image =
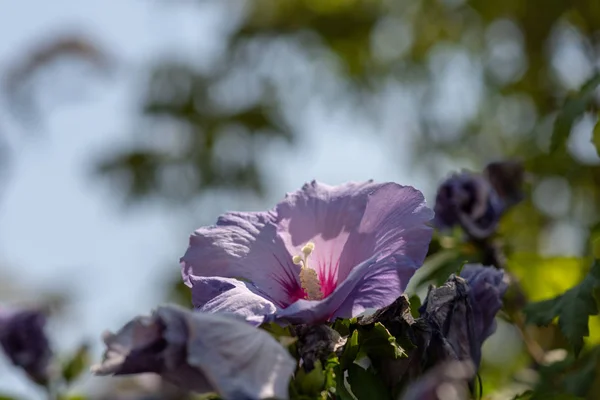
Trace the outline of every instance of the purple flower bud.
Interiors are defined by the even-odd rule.
[[[52,354],[44,329],[46,322],[46,317],[41,311],[32,309],[18,309],[12,310],[4,309],[0,309],[0,344],[8,357],[14,365],[23,369],[29,376],[33,380],[38,383],[43,384],[48,380],[48,368]]]
[[[151,372],[159,374],[165,379],[181,388],[202,393],[217,392],[227,399],[237,400],[274,398],[287,399],[289,382],[296,367],[296,362],[284,347],[266,332],[255,328],[239,317],[228,314],[210,314],[190,311],[174,306],[159,307],[150,317],[138,317],[128,323],[115,334],[108,332],[103,336],[107,347],[102,363],[91,368],[96,375],[124,375]]]
[[[490,336],[495,332],[496,328],[495,316],[502,307],[502,298],[507,290],[509,285],[504,281],[504,271],[491,267],[486,267],[479,264],[469,264],[464,266],[460,274],[467,282],[469,286],[469,298],[474,317],[475,326],[475,334],[478,342],[482,344]]]
[[[482,176],[466,172],[453,175],[441,184],[436,195],[434,224],[441,229],[447,229],[459,224],[472,238],[481,239],[489,237],[495,231],[504,207],[496,192],[489,182]]]
[[[452,361],[441,364],[430,370],[419,379],[410,385],[401,400],[466,400],[470,398],[469,394],[468,383],[472,380],[475,375],[475,366],[469,361]]]

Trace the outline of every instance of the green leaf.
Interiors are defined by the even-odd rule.
[[[561,311],[562,303],[564,295],[560,295],[552,299],[531,303],[526,306],[524,310],[528,323],[534,324],[540,326],[545,326],[550,324]],[[574,288],[569,290],[576,289]]]
[[[263,324],[259,327],[272,335],[282,346],[289,349],[292,354],[296,354],[296,348],[295,344],[299,338],[293,336],[290,331],[289,327],[283,327],[276,323],[266,323],[268,324]]]
[[[341,400],[356,400],[346,387],[345,370],[341,363],[335,367],[334,371],[336,384],[335,387],[336,398],[338,398]],[[351,362],[347,365],[352,365],[352,360]]]
[[[318,359],[314,365],[314,369],[307,373],[302,367],[298,372],[295,379],[296,383],[296,386],[299,390],[301,394],[314,396],[320,394],[323,389],[325,385],[326,379],[323,368],[321,363]]]
[[[600,284],[600,262],[596,261],[585,279],[578,285],[570,289],[562,295],[552,299],[529,304],[525,307],[524,311],[528,323],[532,323],[538,325],[549,325],[555,317],[558,317],[558,324],[560,329],[574,349],[575,356],[578,356],[583,347],[583,337],[589,336],[589,316],[598,314],[598,307],[594,295],[594,291]]]
[[[327,360],[324,368],[325,370],[325,389],[331,392],[335,393],[336,385],[336,372],[339,365],[339,361],[337,356],[331,355]]]
[[[356,364],[352,364],[348,369],[348,382],[355,397],[359,400],[364,400],[379,399],[383,400],[392,398],[381,378],[367,370]]]
[[[70,359],[65,362],[62,367],[62,376],[66,383],[69,384],[76,380],[82,373],[87,370],[90,361],[89,346],[86,344],[82,344],[77,350]]]
[[[189,307],[192,303],[191,291],[189,287],[184,283],[180,276],[176,276],[173,282],[169,282],[169,291],[167,299],[171,302],[181,305],[185,307]]]
[[[512,400],[531,400],[533,395],[533,391],[529,390],[521,394],[517,395],[512,398]]]
[[[416,319],[420,317],[419,309],[422,305],[421,300],[419,296],[415,294],[416,295],[412,295],[409,299],[411,315]]]
[[[418,269],[414,276],[409,282],[406,292],[410,293],[414,293],[425,284],[432,283],[436,285],[440,285],[444,283],[451,274],[458,272],[465,262],[465,258],[459,250],[454,249],[443,250],[434,254],[426,259],[422,267]]]
[[[334,369],[336,383],[335,387],[336,397],[342,400],[355,400],[351,393],[347,389],[345,383],[345,372],[348,367],[352,365],[358,354],[359,350],[359,334],[358,330],[354,330],[348,338],[338,365]],[[351,321],[353,320],[337,320],[334,328],[338,325],[336,330],[343,329],[350,329]],[[355,323],[357,321],[353,319]]]
[[[382,323],[378,322],[371,326],[367,326],[359,328],[359,338],[358,336],[359,351],[355,359],[360,359],[366,356],[372,356],[396,359],[402,357],[406,357],[406,353],[398,344],[395,337],[392,335]]]
[[[338,366],[335,371],[336,379],[336,398],[339,398],[341,400],[356,400],[352,394],[347,390],[345,382],[344,372],[341,368],[341,366]]]
[[[284,327],[276,323],[265,323],[260,326],[260,328],[270,333],[273,337],[278,338],[282,336],[293,336],[290,332],[289,327]]]
[[[193,397],[194,400],[222,400],[222,398],[216,393],[205,393]]]
[[[58,395],[57,400],[86,400],[87,398],[85,395],[81,394],[60,394],[62,395]]]
[[[592,140],[591,140],[595,147],[598,154],[600,155],[600,119],[597,121],[593,130]]]
[[[579,368],[565,375],[563,382],[563,386],[566,392],[578,396],[585,397],[594,381],[597,366],[600,359],[600,351],[598,347],[595,351],[591,353]]]
[[[600,74],[596,74],[584,84],[576,95],[566,100],[563,107],[557,116],[554,127],[551,139],[550,150],[552,152],[564,147],[569,136],[574,121],[579,117],[584,114],[593,98],[594,91],[600,83]]]
[[[346,336],[350,335],[351,332],[353,327],[357,322],[357,318],[352,318],[348,319],[338,319],[334,322],[333,329],[337,331],[341,336]]]
[[[353,363],[357,356],[359,351],[359,341],[358,343],[359,334],[356,329],[348,339],[345,346],[344,351],[341,357],[340,362],[340,366],[342,370],[344,370]]]

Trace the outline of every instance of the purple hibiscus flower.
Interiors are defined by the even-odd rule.
[[[176,306],[161,306],[150,316],[137,317],[128,323],[115,334],[108,332],[102,336],[107,347],[102,363],[92,367],[92,372],[98,375],[126,375],[144,373],[156,373],[168,381],[183,389],[201,393],[216,392],[228,400],[254,400],[271,398],[288,399],[288,386],[297,364],[286,349],[265,331],[255,329],[238,316],[233,315],[192,312]]]
[[[426,207],[422,193],[414,188],[391,183],[349,183],[339,186],[329,186],[312,181],[296,192],[287,194],[284,200],[268,212],[239,212],[222,215],[215,225],[198,229],[191,237],[187,251],[181,259],[183,280],[191,287],[194,306],[206,312],[226,311],[240,314],[256,324],[272,319],[292,323],[313,323],[335,318],[356,316],[367,309],[387,306],[402,294],[410,278],[423,263],[433,231],[427,224],[433,217],[433,212]]]
[[[52,353],[50,349],[49,343],[44,331],[46,320],[45,314],[38,310],[32,309],[12,309],[0,308],[0,343],[5,353],[14,365],[21,368],[29,375],[31,379],[38,383],[43,384],[47,381],[48,375],[48,369]]]

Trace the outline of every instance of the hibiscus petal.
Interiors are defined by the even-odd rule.
[[[384,184],[375,184],[371,180],[361,183],[351,182],[336,186],[331,186],[314,181],[306,184],[298,191],[287,194],[285,199],[277,205],[276,210],[280,232],[285,238],[287,244],[293,247],[289,249],[292,253],[307,242],[319,236],[325,241],[338,239],[345,232],[349,232],[358,226],[363,216],[369,194]]]
[[[349,285],[355,284],[352,292],[336,312],[335,317],[344,318],[354,317],[362,313],[368,309],[380,309],[388,306],[403,294],[408,282],[414,274],[418,267],[406,256],[393,255],[377,262],[372,265],[363,272],[360,267],[354,269],[346,279],[344,283],[348,282]]]
[[[192,301],[195,307],[201,312],[213,313],[220,312],[234,313],[243,317],[249,322],[257,326],[263,322],[265,315],[274,314],[276,310],[275,305],[264,297],[252,284],[229,278],[214,278],[198,277],[191,275],[190,280],[192,287]]]
[[[433,212],[425,206],[425,201],[422,193],[411,187],[389,183],[377,184],[370,181],[362,183],[349,183],[338,186],[329,186],[314,181],[303,186],[301,190],[287,195],[285,200],[276,207],[278,230],[291,254],[298,253],[300,247],[310,241],[315,242],[315,249],[311,256],[312,265],[319,273],[322,280],[339,282],[347,277],[352,269],[376,253],[381,258],[394,254],[408,256],[414,264],[420,266],[426,254],[433,230],[424,224],[433,218]]]
[[[116,334],[105,335],[107,350],[102,364],[92,368],[97,375],[114,374],[118,375],[151,372],[157,372],[166,379],[186,389],[201,392],[217,391],[223,398],[235,400],[276,398],[288,399],[288,383],[296,367],[296,362],[282,346],[266,332],[254,328],[234,316],[193,312],[174,306],[159,307],[151,317],[139,317],[130,322]]]
[[[392,255],[406,256],[413,264],[410,269],[416,268],[422,265],[427,253],[433,230],[427,223],[433,219],[434,214],[432,210],[427,207],[423,194],[411,186],[403,186],[393,183],[382,185],[369,195],[363,217],[357,231],[351,234],[344,248],[340,263],[340,274],[339,279],[344,279],[353,267],[372,254],[378,254],[380,258]],[[407,280],[402,288],[406,288]]]
[[[280,306],[285,306],[293,301],[293,294],[299,290],[300,284],[298,279],[299,267],[293,264],[291,257],[277,234],[277,229],[273,222],[275,218],[272,213],[264,212],[246,213],[227,213],[220,217],[215,225],[198,229],[190,238],[190,243],[185,255],[181,258],[183,279],[188,286],[192,286],[190,276],[206,277],[244,278],[252,282],[264,293],[268,293],[269,297]]]
[[[294,323],[316,323],[336,318],[347,318],[355,316],[370,308],[381,308],[392,304],[402,293],[408,281],[416,269],[409,258],[401,256],[391,256],[378,261],[373,257],[352,270],[346,280],[340,283],[333,293],[323,300],[316,301],[304,300],[299,300],[285,309],[279,310],[272,319],[283,322]]]

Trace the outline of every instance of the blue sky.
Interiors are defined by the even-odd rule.
[[[96,149],[126,143],[135,121],[141,82],[149,62],[162,54],[189,57],[212,50],[218,20],[214,13],[195,13],[190,3],[169,7],[156,1],[116,0],[102,2],[23,0],[0,0],[0,69],[4,68],[24,50],[47,34],[80,31],[98,40],[116,57],[118,69],[112,79],[91,84],[84,99],[77,104],[48,108],[43,128],[33,136],[14,139],[23,130],[0,111],[1,121],[11,129],[14,154],[10,182],[0,208],[0,276],[9,275],[33,293],[41,288],[57,288],[73,294],[74,303],[68,319],[52,326],[53,338],[61,349],[69,349],[85,337],[97,340],[104,329],[114,329],[136,314],[148,312],[160,298],[160,276],[166,276],[168,265],[178,271],[178,257],[185,249],[189,233],[195,226],[211,221],[232,202],[225,199],[207,215],[197,209],[177,213],[150,205],[128,213],[119,208],[118,195],[100,182],[89,179],[89,172]],[[373,128],[342,115],[334,118],[316,110],[303,123],[298,151],[285,149],[264,155],[265,168],[275,172],[271,202],[313,178],[332,184],[361,179],[393,180],[418,186],[420,179],[402,168],[407,138],[399,134],[392,149],[387,141],[374,140]],[[10,368],[0,359],[0,390],[39,396],[27,388],[21,376],[10,372]],[[392,109],[380,135],[394,134],[410,124],[404,114]],[[407,98],[396,92],[398,107],[410,110]],[[398,168],[390,168],[389,157],[398,160]],[[1,292],[0,301],[14,300]]]

